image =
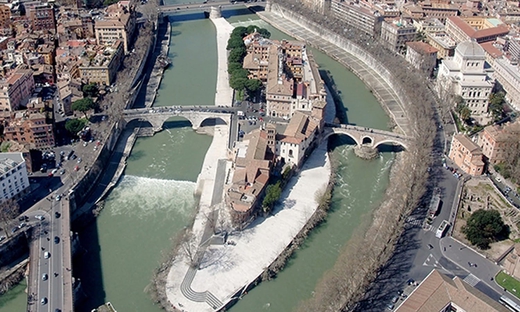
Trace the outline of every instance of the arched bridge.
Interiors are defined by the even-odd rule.
[[[125,121],[129,122],[134,120],[147,121],[151,124],[155,132],[161,131],[164,123],[169,118],[177,116],[182,117],[190,121],[194,130],[197,130],[206,119],[220,119],[229,125],[234,109],[223,109],[214,107],[194,106],[165,106],[167,107],[148,108],[130,109],[124,110],[123,117]]]
[[[249,2],[247,1],[241,1],[217,0],[213,1],[211,0],[204,3],[191,3],[175,4],[163,5],[159,6],[159,11],[166,14],[171,13],[191,11],[197,11],[204,10],[208,11],[212,7],[221,7],[219,8],[231,7],[240,5],[244,5],[248,6],[252,5],[259,6],[265,6],[264,2],[260,0],[256,2],[254,1]]]
[[[326,123],[322,138],[325,139],[334,134],[343,134],[348,136],[354,140],[358,146],[366,146],[376,148],[382,144],[391,143],[401,145],[404,149],[408,149],[409,144],[412,140],[412,138],[392,132],[364,127],[350,125]]]

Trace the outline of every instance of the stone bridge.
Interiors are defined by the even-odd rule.
[[[325,139],[334,134],[343,134],[352,138],[359,147],[368,147],[374,149],[376,149],[379,145],[389,143],[400,145],[405,149],[407,149],[412,140],[412,138],[393,132],[357,126],[341,124],[336,124],[326,123],[322,139]]]
[[[223,121],[228,125],[230,124],[232,114],[234,113],[234,109],[226,108],[218,108],[213,106],[209,107],[201,106],[167,106],[163,107],[150,108],[128,109],[123,111],[123,118],[126,122],[130,122],[134,120],[145,121],[149,122],[152,125],[154,132],[158,132],[162,130],[163,123],[170,118],[175,117],[182,117],[191,122],[193,130],[197,130],[206,119],[219,119]]]
[[[233,7],[241,5],[250,6],[265,6],[266,4],[263,0],[259,0],[255,2],[237,1],[221,0],[211,0],[204,3],[199,2],[193,3],[171,4],[163,5],[159,5],[158,11],[165,14],[178,13],[189,11],[210,11],[212,7],[219,10],[229,7]]]

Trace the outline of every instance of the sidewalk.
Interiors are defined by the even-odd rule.
[[[227,43],[234,28],[232,25],[223,18],[216,19],[210,19],[214,24],[216,29],[217,43],[218,66],[216,91],[215,98],[215,106],[222,106],[231,107],[233,103],[233,89],[229,85],[229,79],[227,69],[228,69],[227,60]]]

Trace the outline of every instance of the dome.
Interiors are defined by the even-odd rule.
[[[456,47],[455,51],[465,58],[469,57],[473,58],[476,57],[480,57],[485,58],[485,53],[483,48],[475,41],[464,41],[466,42],[462,42]]]

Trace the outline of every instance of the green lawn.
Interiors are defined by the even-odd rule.
[[[495,279],[498,284],[504,288],[509,292],[519,298],[520,298],[520,281],[507,274],[502,271],[496,275]]]

